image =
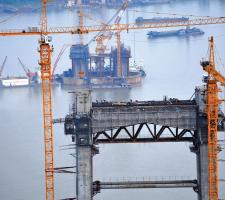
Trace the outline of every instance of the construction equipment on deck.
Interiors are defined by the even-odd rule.
[[[113,34],[113,32],[112,31],[108,31],[103,29],[104,30],[101,30],[100,34],[95,38],[97,39],[95,39],[97,43],[96,48],[96,53],[99,54],[104,54],[106,49],[106,47],[103,43],[104,40],[110,40],[112,38]],[[115,18],[114,22],[115,24],[119,24],[121,20],[123,14],[127,8],[128,6],[128,1],[125,1],[121,7],[114,15],[110,20],[111,21]],[[105,26],[107,27],[107,23]]]
[[[96,53],[99,54],[104,54],[106,49],[106,45],[104,45],[103,41],[105,40],[109,40],[112,38],[113,34],[113,32],[111,31],[103,31],[103,33],[96,38],[97,45],[96,46]],[[117,68],[118,74],[121,78],[122,74],[121,55],[121,45],[120,34],[121,30],[118,30],[116,33],[117,52]],[[116,13],[113,17],[115,17],[116,18],[114,22],[115,24],[119,24],[121,20],[122,16],[127,8],[128,6],[128,1],[125,1],[121,7]]]
[[[208,124],[208,192],[209,200],[218,200],[218,158],[217,160],[218,154],[218,146],[217,139],[218,129],[217,131],[218,123],[218,108],[220,101],[218,98],[218,92],[220,91],[218,87],[217,83],[220,83],[224,88],[225,84],[225,77],[219,72],[216,69],[214,53],[214,40],[212,36],[209,41],[209,57],[207,61],[201,61],[201,65],[202,65],[204,72],[205,70],[208,74],[207,80],[207,104],[206,109]]]

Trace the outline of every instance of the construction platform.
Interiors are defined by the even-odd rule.
[[[131,54],[130,49],[123,46],[122,44],[120,49],[121,55],[121,66],[118,66],[117,55],[117,48],[112,48],[110,53],[98,54],[90,54],[88,45],[77,44],[71,46],[70,53],[70,58],[72,61],[72,67],[68,70],[63,72],[61,76],[61,80],[64,85],[71,85],[79,87],[98,88],[129,88],[135,86],[141,85],[143,79],[146,75],[142,67],[138,66],[132,66],[131,68],[130,62]]]

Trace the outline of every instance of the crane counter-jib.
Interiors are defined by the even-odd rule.
[[[202,25],[217,24],[224,24],[225,22],[225,17],[207,17],[203,18],[198,18],[186,21],[177,21],[155,22],[138,24],[134,23],[124,24],[114,24],[105,26],[101,25],[91,26],[85,26],[81,29],[79,26],[61,27],[50,27],[47,32],[47,34],[86,34],[92,32],[98,32],[103,30],[108,31],[129,30],[140,29],[167,28],[171,27],[188,26]],[[29,27],[26,29],[16,29],[0,30],[0,36],[20,36],[29,35],[40,35],[41,33],[40,29],[37,27]]]

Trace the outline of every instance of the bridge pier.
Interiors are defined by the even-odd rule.
[[[205,95],[204,88],[196,88],[195,93],[195,100],[198,106],[197,128],[197,140],[198,141],[194,142],[194,147],[196,155],[197,169],[198,193],[198,200],[207,200],[209,199],[208,194],[208,127],[207,116],[205,113],[205,99],[206,99]]]
[[[77,157],[76,166],[77,173],[76,178],[76,195],[78,200],[92,200],[92,181],[93,183],[92,174],[92,151],[91,146],[85,146],[77,145],[76,152]]]
[[[206,116],[203,116],[198,118],[198,137],[199,142],[197,145],[196,158],[197,156],[197,171],[198,187],[199,191],[198,192],[198,200],[208,200],[208,137],[207,124],[207,120]]]
[[[92,200],[93,192],[93,184],[92,186],[93,178],[93,166],[92,162],[93,158],[93,149],[92,130],[92,126],[90,114],[91,106],[91,102],[90,91],[82,91],[84,92],[75,93],[75,100],[76,102],[74,110],[74,129],[75,135],[74,133],[76,144],[76,200]]]
[[[207,117],[204,112],[204,102],[200,92],[196,92],[196,96],[195,101],[189,100],[181,100],[171,99],[168,101],[154,101],[106,102],[108,101],[92,103],[91,98],[90,91],[83,91],[75,94],[75,102],[72,114],[67,115],[65,119],[60,121],[65,121],[65,135],[72,135],[76,143],[76,200],[92,200],[94,195],[98,193],[102,189],[128,188],[177,187],[192,187],[198,194],[198,200],[208,200],[208,134]],[[191,185],[169,183],[157,184],[151,182],[147,183],[139,183],[135,182],[123,183],[108,183],[97,181],[93,182],[93,171],[92,162],[94,154],[99,151],[94,145],[100,143],[136,143],[139,142],[193,142],[193,146],[189,149],[196,154],[197,172],[197,182]],[[140,134],[143,127],[147,128],[148,134],[144,135]],[[224,115],[220,120],[224,121]],[[221,127],[224,130],[223,122]]]

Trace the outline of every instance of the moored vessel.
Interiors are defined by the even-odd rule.
[[[201,29],[197,28],[191,28],[187,27],[186,29],[173,30],[169,31],[149,31],[147,35],[148,35],[149,38],[168,37],[175,36],[177,37],[192,36],[194,36],[203,35],[204,33]]]

